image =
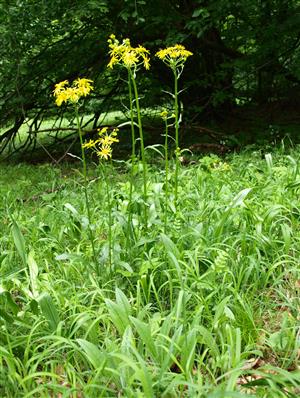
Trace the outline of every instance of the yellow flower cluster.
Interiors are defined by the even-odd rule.
[[[168,119],[173,118],[175,118],[175,114],[174,113],[170,114],[165,108],[160,114],[161,118],[165,121]]]
[[[137,47],[131,47],[130,39],[126,38],[120,43],[118,39],[116,39],[115,35],[111,35],[108,41],[110,50],[109,53],[111,57],[108,67],[111,68],[118,64],[124,66],[128,69],[134,68],[135,69],[142,65],[144,66],[147,71],[150,67],[149,51],[145,48],[140,45]]]
[[[162,60],[164,60],[168,58],[175,59],[182,59],[186,60],[189,56],[193,55],[193,53],[185,49],[186,48],[182,45],[177,44],[174,46],[170,47],[161,50],[156,53],[156,56]]]
[[[160,114],[161,118],[165,121],[167,120],[168,116],[168,111],[167,110],[163,110]]]
[[[104,127],[104,128],[98,130],[98,135],[99,137],[95,140],[90,140],[87,142],[83,144],[83,148],[89,149],[93,149],[100,158],[103,159],[107,160],[112,157],[112,144],[119,142],[117,135],[118,129],[114,129],[110,134],[108,131],[108,127]]]
[[[188,57],[193,55],[193,53],[185,49],[186,48],[182,45],[176,44],[177,45],[173,46],[160,50],[155,55],[169,66],[173,68],[175,67],[183,66],[183,65]]]
[[[74,104],[78,102],[81,97],[86,97],[93,89],[92,85],[93,81],[89,79],[83,78],[75,79],[70,87],[69,82],[70,81],[66,80],[56,84],[53,93],[54,97],[56,97],[55,101],[57,106],[61,106],[64,102],[67,103],[69,102]]]

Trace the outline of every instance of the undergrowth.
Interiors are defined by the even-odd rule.
[[[223,159],[214,156],[207,156],[186,167],[179,168],[176,210],[171,192],[167,205],[164,196],[165,171],[159,161],[148,163],[147,178],[147,226],[144,221],[144,202],[141,173],[137,170],[130,205],[131,218],[129,223],[130,163],[120,161],[105,165],[106,178],[110,181],[110,193],[112,248],[108,244],[108,205],[105,181],[98,167],[88,168],[88,187],[91,210],[91,224],[97,256],[98,270],[92,265],[92,251],[82,186],[83,176],[74,165],[53,166],[1,165],[0,310],[0,397],[210,397],[299,397],[299,307],[300,271],[299,148],[287,152],[283,147],[270,154],[254,149]],[[174,172],[174,161],[170,161],[170,179]],[[166,210],[168,223],[166,229],[165,220]]]

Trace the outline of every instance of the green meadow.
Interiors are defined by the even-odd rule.
[[[299,0],[238,1],[126,0],[57,0],[53,1],[11,0],[0,3],[0,398],[300,398],[300,71]]]
[[[300,153],[298,145],[287,149],[283,143],[279,147],[266,150],[252,147],[222,158],[215,155],[196,157],[187,165],[179,164],[177,200],[174,200],[173,181],[176,165],[174,159],[169,162],[169,190],[166,202],[164,161],[157,148],[145,151],[147,163],[147,199],[143,193],[142,165],[137,161],[133,170],[130,161],[112,160],[101,166],[88,162],[87,170],[87,189],[90,212],[90,223],[87,216],[81,163],[54,165],[2,164],[0,170],[1,216],[0,257],[0,397],[13,397],[96,397],[209,397],[299,397],[299,371],[300,211],[299,200],[300,178]],[[91,235],[96,256],[91,245]]]

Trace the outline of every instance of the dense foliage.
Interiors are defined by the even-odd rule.
[[[266,398],[299,396],[299,238],[299,148],[287,152],[283,147],[272,154],[251,150],[224,160],[214,156],[203,157],[198,163],[180,170],[177,209],[175,213],[171,194],[169,200],[167,229],[164,223],[165,196],[164,189],[165,176],[158,158],[148,172],[148,222],[144,227],[142,177],[136,176],[131,208],[128,208],[130,175],[125,164],[116,163],[115,167],[95,168],[89,171],[89,196],[97,262],[97,269],[93,263],[82,187],[83,177],[68,165],[61,168],[23,165],[1,167],[0,179],[2,233],[0,243],[0,396],[9,398],[34,397],[117,397],[176,398],[256,397]],[[111,221],[113,244],[110,259],[108,241]],[[111,189],[107,192],[103,171],[109,181]],[[107,216],[110,204],[114,207],[110,220]]]
[[[181,42],[194,53],[185,71],[185,91],[181,94],[187,116],[196,118],[212,112],[216,115],[232,110],[235,106],[245,104],[260,104],[277,101],[292,102],[299,94],[299,56],[300,52],[299,19],[300,6],[297,0],[240,1],[222,0],[211,2],[200,0],[173,1],[165,0],[143,1],[89,0],[38,2],[31,0],[7,0],[0,3],[1,60],[0,77],[0,125],[8,127],[0,135],[2,147],[15,135],[22,123],[28,122],[28,131],[32,133],[37,131],[43,118],[55,113],[49,94],[56,82],[84,75],[94,80],[97,87],[94,97],[87,105],[87,112],[92,115],[95,127],[101,113],[110,108],[123,109],[120,100],[122,96],[119,70],[109,74],[106,67],[108,59],[106,41],[110,33],[131,37],[133,43],[146,44],[153,53],[160,47]],[[170,80],[169,73],[154,60],[152,70],[144,78],[142,83],[145,91],[144,106],[159,104],[166,100],[161,88],[169,88]]]
[[[299,0],[236,1],[106,0],[1,0],[0,5],[0,88],[0,155],[18,145],[18,150],[38,144],[54,163],[37,166],[1,164],[0,245],[0,396],[9,398],[52,397],[144,397],[148,398],[299,397],[300,362],[299,317],[299,214],[299,148],[283,139],[279,148],[251,146],[239,153],[229,154],[230,139],[240,151],[239,140],[233,135],[224,137],[198,121],[228,119],[258,109],[265,113],[267,107],[296,110],[300,75]],[[223,156],[211,155],[198,158],[192,152],[204,146],[196,140],[183,143],[192,127],[207,132],[219,142],[206,144],[206,149],[216,148]],[[44,133],[58,147],[63,153],[57,161],[39,137]],[[279,129],[271,124],[268,128],[274,142],[278,140]],[[115,156],[125,143],[127,156]],[[75,163],[59,165],[68,156]],[[80,157],[73,146],[80,141]],[[96,163],[88,162],[88,150]]]

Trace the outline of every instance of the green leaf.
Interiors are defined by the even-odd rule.
[[[234,316],[233,314],[227,306],[227,309],[225,310],[227,302],[230,301],[231,297],[232,296],[226,296],[215,308],[215,314],[212,325],[214,329],[217,329],[224,319],[224,316],[230,318],[230,316]]]
[[[77,342],[83,350],[86,358],[92,365],[95,369],[98,369],[103,367],[105,363],[107,358],[105,354],[100,351],[98,347],[94,344],[84,339],[76,339]]]
[[[8,291],[4,291],[0,292],[0,305],[1,303],[1,299],[2,297],[8,309],[16,316],[19,311],[19,307],[15,302],[10,292]]]
[[[51,331],[55,331],[57,328],[59,321],[59,317],[57,309],[51,297],[48,293],[43,293],[39,298],[38,300],[42,313],[47,320]]]
[[[197,331],[195,327],[194,329],[190,330],[184,339],[184,344],[182,347],[181,356],[181,360],[182,366],[185,370],[186,372],[191,373],[194,363],[195,354],[195,350],[197,342]]]
[[[195,9],[192,15],[192,18],[196,18],[200,16],[202,13],[203,15],[203,8],[197,8],[199,9]]]
[[[135,349],[132,346],[131,349],[138,361],[138,365],[131,357],[118,353],[113,353],[112,356],[118,358],[119,362],[123,362],[129,366],[134,372],[134,378],[140,381],[143,388],[143,397],[148,398],[155,398],[154,394],[152,386],[153,386],[153,382],[152,378],[145,365],[145,361],[143,359]]]
[[[25,245],[25,241],[22,233],[16,221],[13,218],[12,222],[12,226],[11,229],[15,246],[20,257],[25,267],[27,264],[27,257]]]
[[[64,206],[66,208],[73,214],[73,216],[77,217],[79,216],[78,212],[75,208],[74,206],[69,203],[65,203]]]
[[[127,316],[129,316],[131,312],[131,307],[129,302],[125,294],[118,288],[117,287],[115,293],[116,297],[116,301],[117,303],[121,308],[122,306],[125,312],[126,312]]]
[[[116,302],[111,301],[113,300],[106,299],[105,302],[113,323],[118,331],[121,335],[125,332],[126,327],[130,325],[129,316],[131,313],[131,308],[127,298],[125,295],[120,289],[116,288]]]
[[[200,324],[197,328],[197,329],[199,333],[199,341],[200,343],[205,345],[211,352],[213,356],[218,357],[220,354],[215,338],[211,332],[203,326],[201,325]]]
[[[272,155],[269,153],[265,155],[265,158],[267,165],[268,170],[270,174],[272,173],[273,165]]]
[[[244,200],[249,193],[252,189],[253,188],[246,188],[239,192],[234,198],[230,204],[227,208],[226,210],[228,210],[239,206],[243,206],[244,204]]]
[[[151,329],[150,325],[143,322],[136,318],[132,317],[130,317],[131,322],[133,323],[137,331],[145,346],[149,353],[152,357],[154,360],[157,356],[157,354],[155,344],[151,334]]]
[[[0,319],[2,318],[9,323],[13,323],[14,319],[13,317],[4,310],[3,311],[0,307]]]
[[[163,244],[167,252],[173,253],[175,257],[178,258],[180,257],[180,253],[178,249],[172,240],[166,235],[162,233],[160,236]]]
[[[34,252],[30,250],[27,261],[28,262],[29,272],[30,281],[31,289],[34,298],[35,296],[35,299],[38,295],[38,276],[39,270],[36,262],[34,258]]]

